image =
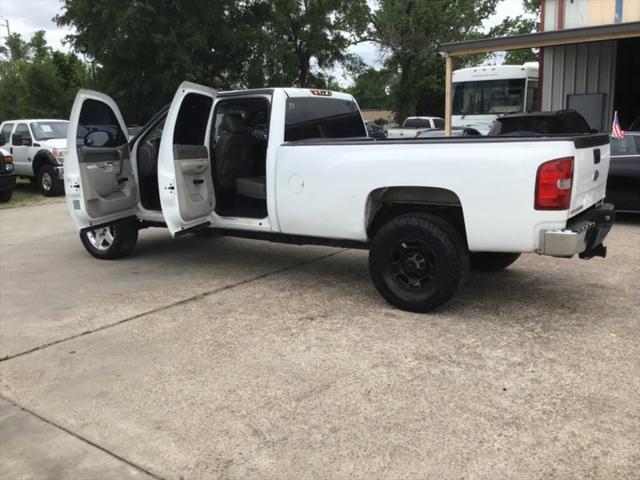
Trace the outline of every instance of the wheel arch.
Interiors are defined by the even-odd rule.
[[[45,149],[40,149],[34,157],[32,165],[33,176],[37,177],[39,171],[42,166],[48,164],[56,166],[56,163],[51,152]]]
[[[368,238],[372,238],[381,226],[393,218],[407,213],[418,212],[430,213],[444,219],[452,225],[466,242],[467,238],[462,204],[458,195],[451,190],[437,187],[395,186],[377,188],[368,194],[365,210],[365,226]]]

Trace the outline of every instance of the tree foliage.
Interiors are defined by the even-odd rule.
[[[349,93],[354,96],[357,100],[361,109],[366,109],[393,110],[394,106],[390,93],[392,83],[394,79],[393,74],[386,69],[376,70],[372,68],[368,68],[357,76],[353,86],[348,89]]]
[[[396,113],[399,121],[410,115],[421,114],[442,115],[444,102],[444,61],[438,57],[438,45],[444,42],[462,40],[479,36],[479,30],[484,20],[494,13],[498,0],[380,0],[380,9],[371,15],[372,25],[371,39],[377,42],[388,56],[383,67],[396,75],[391,87],[391,94]]]
[[[513,17],[507,17],[498,25],[490,30],[488,34],[489,37],[499,37],[536,32],[540,30],[540,16],[541,0],[523,0],[523,8],[524,14]],[[530,49],[508,50],[505,60],[505,64],[522,64],[539,60],[538,50]]]
[[[331,76],[325,73],[338,63],[348,67],[358,63],[345,50],[367,26],[368,6],[365,0],[279,0],[269,1],[193,0],[187,1],[170,0],[64,0],[64,13],[56,18],[59,25],[74,26],[76,33],[69,36],[72,46],[96,62],[99,88],[111,95],[120,103],[126,117],[142,121],[171,99],[177,85],[185,79],[219,88],[236,88],[266,86],[325,86],[331,83]]]
[[[78,89],[87,84],[89,79],[87,67],[76,55],[52,50],[47,44],[43,31],[37,31],[29,41],[25,41],[20,34],[12,34],[6,39],[5,44],[0,50],[0,121],[12,118],[46,117],[53,118],[68,118],[73,99]]]

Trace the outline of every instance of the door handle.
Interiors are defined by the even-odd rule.
[[[204,179],[194,179],[193,181],[194,185],[199,185],[204,183]]]

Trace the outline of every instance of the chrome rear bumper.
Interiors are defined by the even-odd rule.
[[[606,248],[602,244],[610,230],[615,218],[615,209],[613,204],[606,203],[599,207],[585,212],[569,221],[565,229],[543,231],[539,253],[543,255],[570,258],[577,254],[582,258],[587,259],[596,256],[606,256]]]

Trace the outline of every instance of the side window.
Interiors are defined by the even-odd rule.
[[[207,126],[213,101],[212,97],[195,93],[189,93],[184,98],[179,110],[174,133],[173,144],[178,145],[204,145]]]
[[[31,140],[31,135],[27,124],[21,123],[17,125],[13,135],[20,135],[22,142],[17,138],[13,139],[13,137],[11,142],[13,146],[17,146],[24,145],[24,140]]]
[[[216,104],[214,117],[214,121],[212,133],[214,142],[218,141],[220,137],[230,132],[223,127],[223,120],[226,116],[235,117],[236,128],[246,127],[246,132],[260,140],[267,140],[270,115],[270,104],[267,99],[260,97],[233,99],[223,99]],[[228,120],[224,122],[229,126]]]
[[[285,120],[285,141],[295,141],[307,139],[323,138],[367,137],[367,135],[361,115],[355,102],[349,100],[309,97],[295,97],[287,100],[287,104]]]
[[[121,146],[127,143],[127,136],[122,130],[115,114],[108,105],[100,101],[92,99],[87,99],[82,106],[77,133],[77,146],[84,146],[96,148],[113,148]]]
[[[627,134],[623,138],[618,140],[613,138],[610,139],[611,143],[611,155],[617,156],[628,155],[636,155],[640,153],[639,144],[636,144],[636,140],[640,141],[640,137],[636,137]]]
[[[2,145],[6,144],[10,142],[11,132],[13,128],[14,124],[12,123],[8,123],[3,125],[1,130],[0,131],[0,145]]]
[[[434,119],[434,128],[439,129],[444,129],[444,120],[440,119]]]

